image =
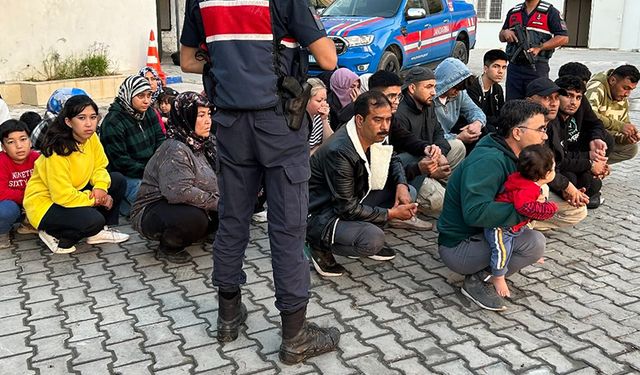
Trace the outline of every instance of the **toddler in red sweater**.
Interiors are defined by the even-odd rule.
[[[0,248],[7,248],[11,246],[10,233],[13,224],[18,223],[23,216],[22,203],[26,186],[34,167],[35,160],[39,157],[39,153],[31,149],[31,142],[29,136],[28,125],[21,121],[10,119],[0,125],[0,136],[3,151],[0,152]],[[18,233],[38,233],[29,224],[22,224],[18,229]]]
[[[541,194],[542,186],[553,180],[555,176],[555,165],[553,153],[546,145],[532,145],[523,149],[520,153],[517,166],[518,171],[509,175],[502,190],[496,197],[497,202],[512,203],[517,212],[523,217],[522,221],[510,228],[484,228],[485,237],[491,248],[491,256],[490,263],[492,275],[489,280],[494,286],[498,294],[503,297],[509,297],[510,293],[505,280],[512,251],[512,242],[521,233],[521,229],[532,220],[547,220],[553,217],[559,207],[553,202],[547,202],[545,197]],[[543,261],[541,257],[539,264]]]

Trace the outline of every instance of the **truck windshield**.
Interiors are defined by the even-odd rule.
[[[335,0],[322,14],[323,17],[330,16],[348,16],[371,17],[393,17],[397,12],[402,0]]]

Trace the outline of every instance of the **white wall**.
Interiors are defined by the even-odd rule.
[[[589,38],[589,48],[605,48],[616,49],[620,47],[621,27],[625,0],[593,0],[592,5]],[[637,19],[635,21],[637,26]]]
[[[155,0],[39,0],[35,1],[13,0],[0,0],[0,81],[29,79],[42,70],[42,62],[49,51],[55,50],[63,56],[83,54],[91,46],[96,43],[104,44],[108,49],[108,53],[118,72],[125,73],[136,71],[145,64],[150,29],[157,30]]]
[[[620,49],[629,51],[633,50],[637,51],[640,50],[640,28],[637,21],[640,19],[640,1],[636,0],[626,0],[625,3],[620,41]]]
[[[478,21],[476,39],[476,48],[488,49],[493,48],[505,48],[506,44],[499,41],[498,36],[499,31],[501,30],[507,13],[512,7],[523,2],[523,0],[502,0],[502,15],[500,21]],[[559,10],[562,14],[564,10],[564,0],[545,0],[554,5],[555,8]]]

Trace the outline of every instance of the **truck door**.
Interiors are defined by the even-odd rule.
[[[452,33],[451,26],[451,13],[448,7],[444,5],[443,0],[423,0],[427,8],[429,14],[427,18],[431,27],[427,33],[428,38],[422,42],[424,46],[430,50],[428,61],[441,60],[449,56],[452,49],[453,42],[451,38]]]
[[[408,0],[403,11],[404,24],[401,30],[401,34],[398,38],[403,46],[405,54],[404,68],[421,64],[431,59],[431,51],[423,45],[423,40],[427,38],[427,31],[431,26],[427,19],[428,10],[426,9],[425,4],[422,0]]]

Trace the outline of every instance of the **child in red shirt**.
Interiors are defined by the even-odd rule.
[[[21,121],[10,119],[0,125],[0,136],[3,151],[0,152],[0,248],[7,248],[11,246],[10,231],[14,223],[19,222],[22,217],[22,203],[26,186],[34,167],[35,160],[39,157],[39,153],[31,149],[31,141],[29,137],[28,125]],[[18,229],[18,233],[38,233],[29,224],[23,224]]]
[[[547,202],[545,197],[541,193],[542,186],[553,180],[555,176],[555,165],[553,153],[546,145],[532,145],[523,149],[519,156],[517,167],[518,171],[508,176],[503,189],[496,197],[497,202],[512,203],[518,214],[524,217],[523,221],[510,228],[485,228],[485,237],[491,247],[491,256],[490,263],[492,275],[489,280],[494,286],[498,294],[503,297],[509,297],[510,293],[504,277],[508,271],[508,266],[512,251],[512,241],[521,233],[521,229],[532,220],[547,220],[553,217],[559,207],[553,202]],[[542,263],[542,258],[538,261]]]

